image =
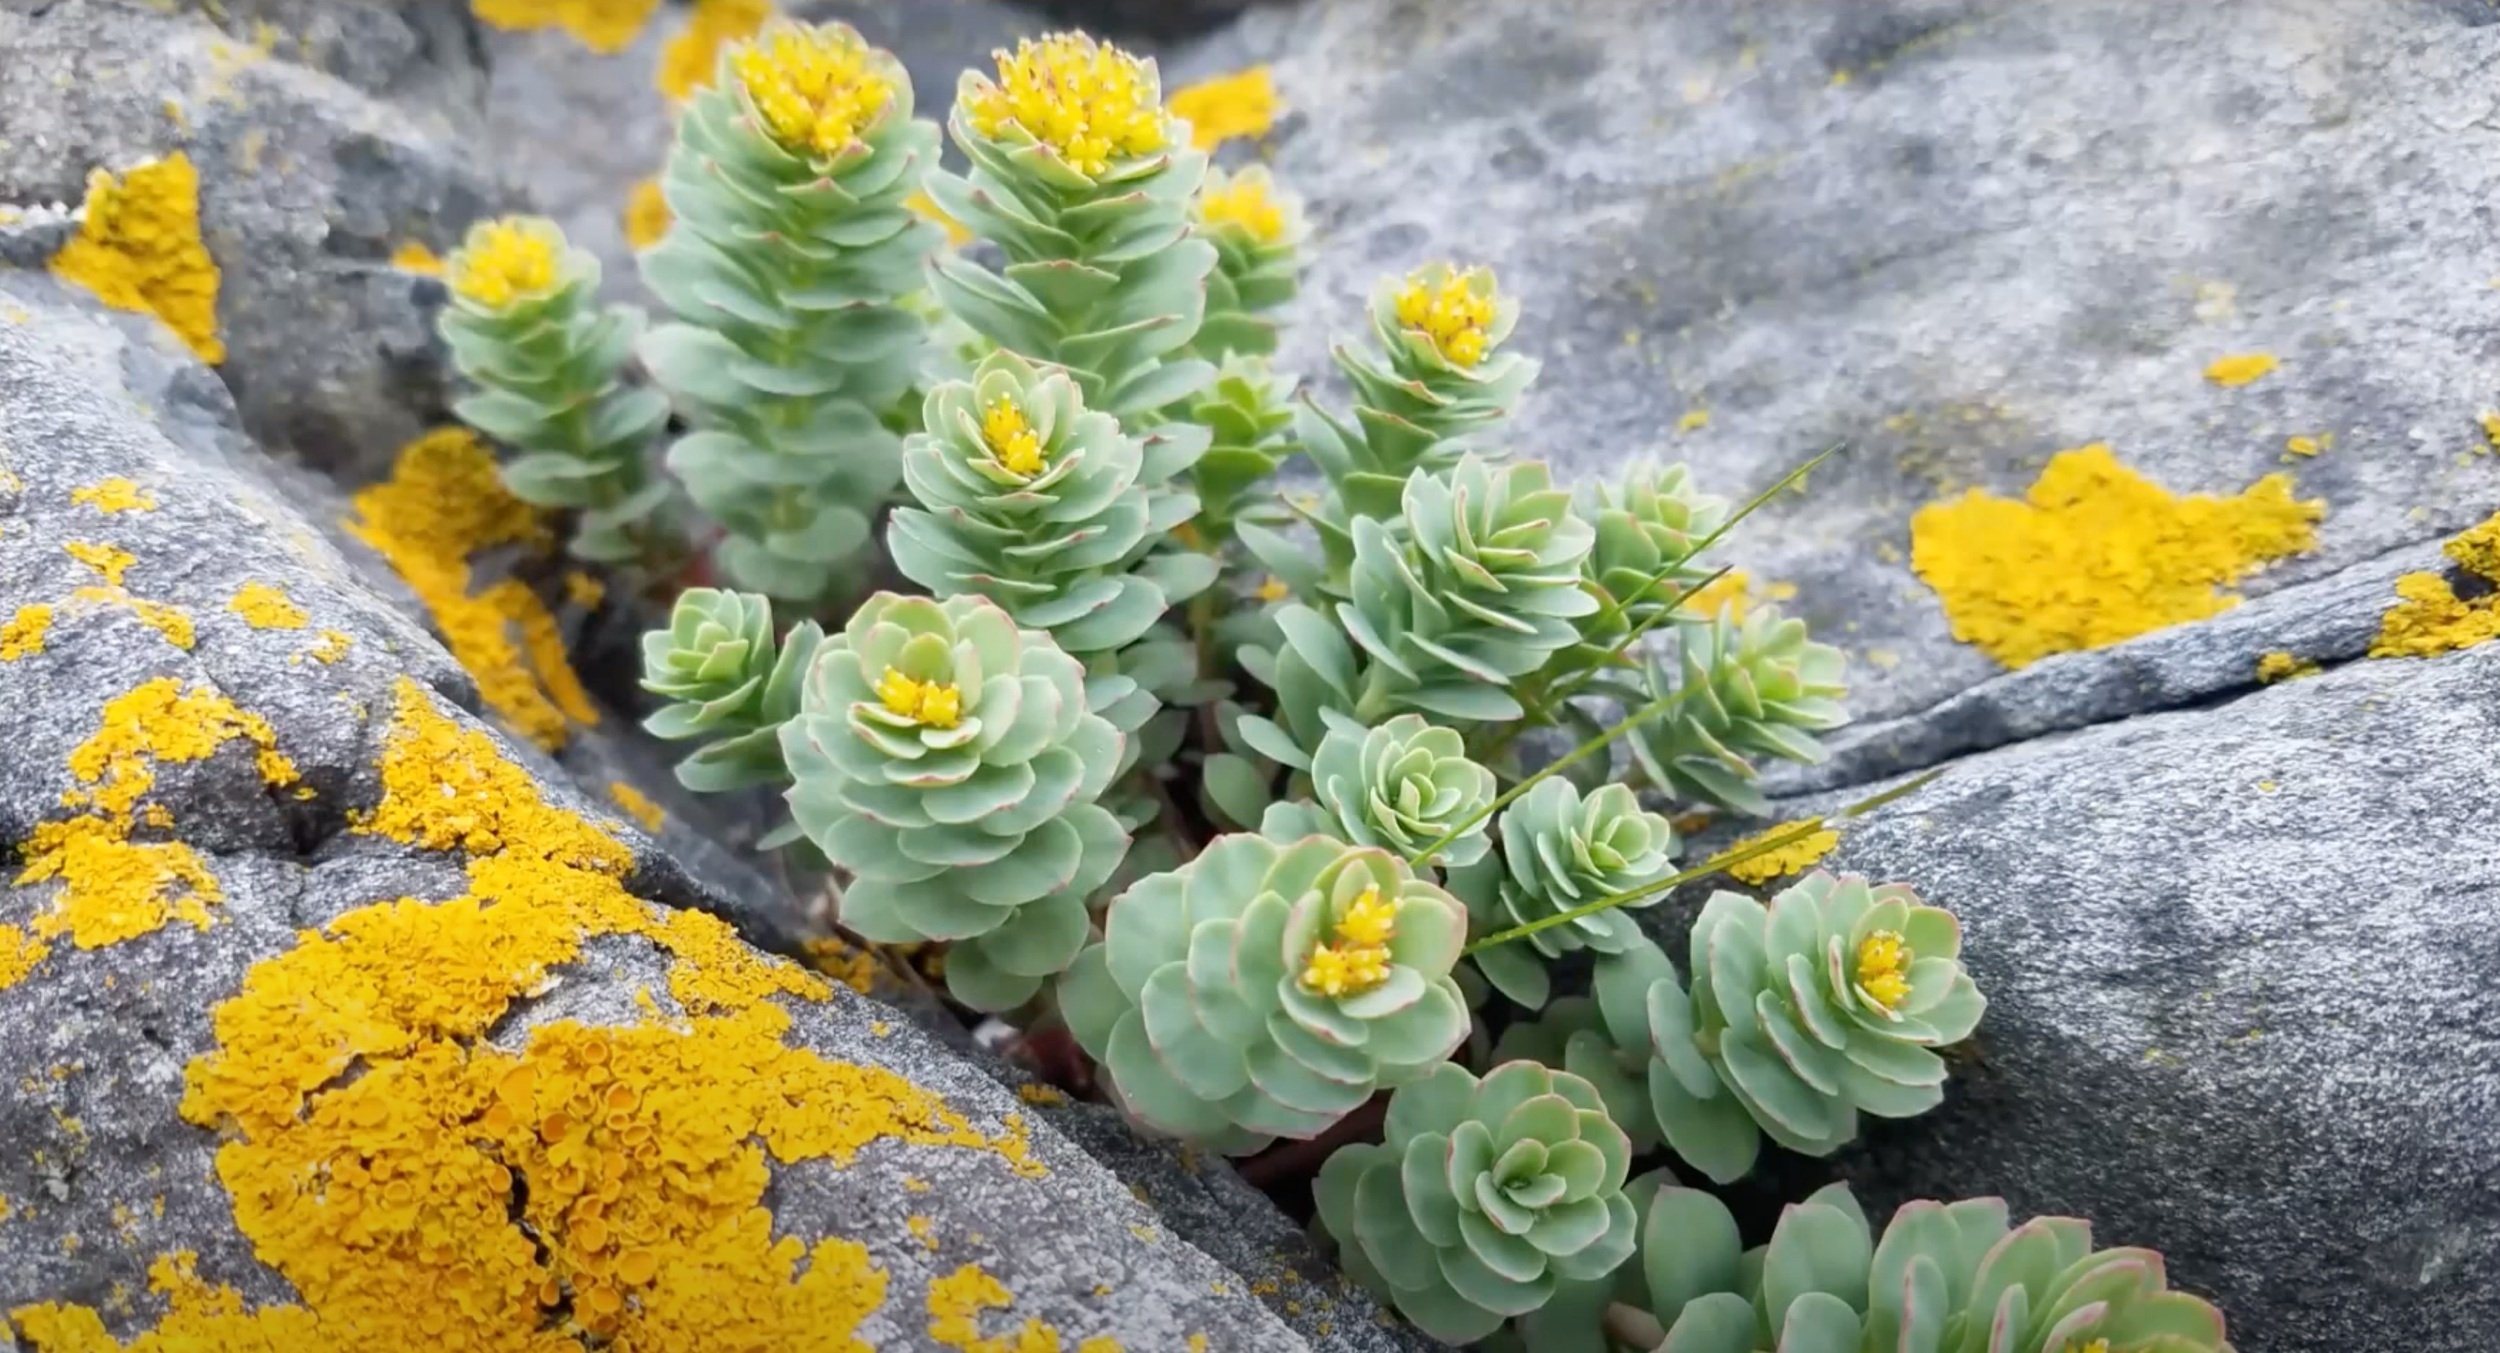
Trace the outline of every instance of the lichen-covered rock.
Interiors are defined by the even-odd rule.
[[[1842,828],[1824,868],[1908,881],[1963,923],[1963,960],[1990,1003],[1974,1038],[1953,1061],[1943,1106],[1914,1120],[1876,1124],[1836,1164],[1873,1213],[1915,1198],[2003,1194],[2017,1211],[2089,1217],[2101,1242],[2161,1249],[2174,1284],[2215,1300],[2238,1348],[2298,1353],[2374,1348],[2460,1353],[2500,1346],[2500,1210],[2489,1181],[2500,1152],[2500,1083],[2492,1053],[2500,1028],[2500,934],[2491,905],[2500,888],[2499,647],[2446,657],[2354,663],[2210,708],[2157,714],[1967,758],[1912,796]],[[1829,1164],[1777,1156],[1763,1194],[1795,1200],[1829,1177]],[[1644,915],[1673,948],[1697,897]]]
[[[447,392],[431,319],[442,293],[436,279],[391,264],[403,245],[447,254],[467,224],[509,204],[479,153],[485,80],[464,6],[425,0],[272,0],[181,6],[64,0],[53,5],[0,7],[0,207],[78,206],[96,169],[115,172],[180,153],[197,173],[198,234],[215,269],[214,336],[223,353],[218,370],[260,441],[355,482],[374,476],[394,449],[438,418]],[[27,265],[61,245],[62,232],[9,221],[0,208],[0,254]]]
[[[114,1348],[149,1334],[190,1349],[557,1349],[602,1336],[650,1349],[914,1348],[1383,1349],[1403,1346],[1358,1296],[1337,1293],[1334,1324],[1268,1307],[1319,1298],[1308,1283],[1246,1279],[1178,1235],[1213,1209],[1159,1214],[1023,1098],[878,1005],[747,943],[721,918],[671,903],[707,897],[632,824],[648,804],[598,800],[471,717],[469,678],[300,514],[319,491],[271,477],[214,378],[144,317],[110,319],[50,278],[0,276],[0,844],[0,1080],[0,1329],[37,1353]],[[1225,1245],[1288,1248],[1289,1226],[1235,1193]]]
[[[1343,0],[1264,12],[1166,62],[1173,83],[1267,58],[1292,115],[1273,136],[1278,182],[1305,196],[1320,235],[1279,366],[1320,374],[1329,338],[1354,330],[1376,279],[1440,257],[1493,265],[1524,310],[1511,346],[1545,363],[1512,428],[1519,455],[1552,460],[1566,482],[1612,478],[1640,451],[1689,461],[1708,490],[1740,498],[1837,441],[1849,448],[1745,527],[1724,553],[1852,656],[1850,709],[1861,722],[1814,784],[1851,782],[2037,733],[2200,699],[2247,684],[2265,650],[2313,659],[2293,605],[2279,635],[2197,626],[2021,670],[1977,702],[1962,699],[2005,670],[1985,650],[1955,638],[1945,606],[1914,570],[1913,515],[1970,488],[2019,502],[2055,451],[2100,443],[2170,494],[2232,496],[2276,472],[2325,507],[2314,550],[2248,574],[2229,591],[2294,595],[2394,548],[2443,536],[2489,513],[2500,477],[2476,412],[2492,401],[2486,335],[2493,310],[2482,208],[2500,186],[2500,166],[2457,133],[2485,115],[2500,35],[2485,4],[2420,2],[2317,7],[1830,0],[1769,6]],[[2130,567],[2204,568],[2206,538],[2166,536],[2174,515],[2135,513],[2119,522]],[[2027,622],[2090,633],[2022,589],[2079,590],[2075,571],[2012,562],[2058,554],[2014,551],[2000,575]],[[2159,592],[2112,576],[2095,581],[2112,612],[2176,616]]]

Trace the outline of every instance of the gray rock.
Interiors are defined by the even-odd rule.
[[[100,0],[67,0],[0,13],[0,204],[79,203],[88,173],[185,150],[199,171],[203,237],[223,276],[217,308],[228,356],[219,370],[256,438],[353,483],[376,476],[399,445],[441,419],[446,390],[430,319],[440,283],[387,265],[396,247],[412,241],[447,252],[470,222],[513,203],[480,164],[482,72],[465,7],[420,0],[259,0],[179,11]]]
[[[305,519],[321,499],[264,466],[218,384],[147,317],[104,316],[49,278],[0,272],[0,585],[12,647],[0,677],[0,836],[15,857],[0,894],[0,1140],[0,1326],[40,1348],[68,1344],[86,1307],[122,1339],[232,1291],[246,1322],[281,1346],[515,1346],[542,1321],[535,1294],[548,1262],[568,1266],[547,1328],[600,1311],[598,1271],[633,1293],[632,1324],[650,1346],[779,1349],[804,1336],[832,1347],[927,1348],[1048,1329],[1070,1350],[1106,1336],[1131,1349],[1399,1348],[1360,1297],[1337,1293],[1334,1321],[1284,1309],[1293,1288],[1236,1273],[1177,1232],[1229,1225],[1228,1246],[1282,1245],[1292,1228],[1237,1184],[1163,1213],[992,1077],[876,1004],[824,984],[667,904],[701,894],[651,841],[471,717],[467,677]],[[594,1142],[583,1168],[623,1172],[604,1240],[577,1200],[592,1181],[541,1142]],[[307,615],[305,628],[262,628],[228,605],[250,583],[278,589]],[[558,1086],[633,1088],[572,1131],[549,1122]],[[150,1265],[191,1251],[202,1288],[149,1289]],[[448,741],[441,759],[393,762],[393,730]],[[127,479],[153,506],[106,512],[112,479]],[[336,662],[307,658],[321,628],[349,636]],[[1146,1148],[1099,1122],[1086,1135],[1134,1154]],[[132,695],[152,689],[191,702],[151,713]],[[509,1063],[534,1067],[534,1099],[503,1079]],[[37,650],[22,607],[52,607]],[[432,1313],[455,1332],[390,1328]],[[635,1163],[644,1129],[668,1163]],[[488,903],[464,931],[460,895]],[[541,1119],[498,1120],[489,1100]]]
[[[2500,788],[2488,750],[2500,733],[2500,646],[2437,659],[2361,661],[2202,709],[2154,714],[1967,758],[1925,788],[1849,827],[1824,867],[1907,881],[1965,923],[1965,961],[1991,1005],[1939,1111],[1910,1121],[1876,1123],[1836,1164],[1873,1209],[1913,1199],[2003,1194],[2019,1213],[2085,1216],[2101,1242],[2160,1248],[2176,1284],[2218,1301],[2240,1349],[2287,1353],[2376,1348],[2466,1352],[2500,1345],[2500,1080],[2492,1073],[2500,1000],[2486,975],[2500,959],[2491,903],[2500,886]],[[1780,1155],[1754,1185],[1766,1197],[1796,1199],[1831,1175],[1833,1164]],[[1694,899],[1653,912],[1652,926],[1680,957]]]
[[[2288,467],[2328,508],[2318,551],[2250,579],[2251,597],[2288,589],[2463,527],[2490,511],[2500,480],[2474,416],[2490,398],[2485,213],[2500,171],[2462,131],[2489,115],[2500,33],[2483,5],[2025,5],[1976,0],[1759,6],[1349,0],[1263,13],[1176,63],[1188,74],[1270,57],[1293,116],[1277,133],[1276,172],[1311,201],[1314,263],[1282,357],[1292,370],[1322,372],[1327,337],[1356,330],[1373,281],[1441,256],[1491,262],[1527,309],[1513,343],[1546,363],[1511,441],[1574,480],[1604,476],[1645,450],[1689,460],[1712,489],[1739,499],[1835,441],[1851,448],[1737,536],[1731,562],[1799,589],[1792,609],[1854,654],[1852,708],[1901,753],[1867,757],[1844,773],[1858,779],[2054,726],[2206,697],[2247,684],[2262,644],[2163,664],[2172,678],[2138,684],[2139,651],[2073,658],[2052,685],[2095,688],[2090,714],[2050,693],[2017,718],[1976,693],[2003,669],[1950,635],[1940,605],[1907,565],[1909,517],[1921,505],[1972,486],[2018,497],[2053,451],[2096,441],[2174,492],[2232,492],[2284,465],[2287,436],[2334,432],[2334,448]],[[2237,390],[2202,379],[2212,358],[2262,349],[2281,369]],[[1676,431],[1691,410],[1709,411],[1707,427]]]

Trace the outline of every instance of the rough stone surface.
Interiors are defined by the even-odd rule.
[[[401,897],[444,900],[464,890],[462,853],[423,850],[354,828],[382,794],[377,768],[398,687],[412,679],[437,713],[471,729],[467,677],[296,510],[305,500],[266,473],[218,383],[143,317],[102,317],[46,277],[0,274],[0,438],[9,472],[0,491],[0,597],[59,607],[41,650],[0,662],[0,833],[21,868],[35,822],[63,816],[62,795],[88,786],[69,764],[108,699],[159,676],[218,693],[268,722],[310,796],[272,790],[245,749],[223,747],[203,759],[157,758],[145,803],[169,810],[169,824],[138,811],[132,840],[181,840],[196,850],[223,893],[205,930],[182,922],[93,949],[62,941],[24,977],[0,989],[0,1077],[14,1088],[0,1115],[0,1314],[49,1300],[96,1307],[117,1337],[149,1327],[165,1306],[146,1286],[149,1262],[174,1250],[195,1251],[203,1280],[232,1286],[250,1311],[300,1300],[240,1232],[216,1166],[221,1136],[179,1116],[186,1074],[217,1046],[213,1017],[246,980],[349,912]],[[1292,1229],[1230,1182],[1224,1217],[1200,1201],[1158,1215],[1095,1156],[991,1077],[880,1007],[836,987],[823,997],[770,997],[794,1019],[784,1041],[832,1062],[900,1074],[992,1138],[1026,1127],[1035,1179],[992,1151],[871,1139],[850,1164],[776,1164],[768,1196],[776,1235],[861,1241],[890,1286],[856,1333],[875,1348],[934,1348],[932,1282],[976,1262],[1013,1297],[982,1317],[981,1334],[1003,1338],[1037,1320],[1071,1348],[1105,1335],[1132,1349],[1179,1349],[1197,1332],[1215,1349],[1400,1348],[1359,1297],[1337,1293],[1334,1323],[1281,1315],[1289,1288],[1242,1277],[1176,1233],[1185,1226],[1230,1225],[1226,1246],[1289,1249]],[[561,1020],[617,1029],[673,1017],[679,959],[641,936],[606,935],[518,999],[477,1047],[510,1050]],[[701,896],[640,833],[554,774],[533,776],[534,794],[605,827],[633,851],[629,889],[650,908]],[[111,545],[133,556],[121,579],[128,597],[180,608],[195,624],[188,650],[141,622],[129,605],[72,598],[100,580],[64,547],[74,541]],[[297,661],[314,631],[253,628],[225,604],[251,581],[282,588],[312,621],[352,637],[337,663]],[[58,882],[0,886],[0,924],[24,926],[59,900]],[[154,509],[107,514],[72,495],[119,476],[154,498]],[[719,964],[772,963],[734,945]]]
[[[2380,1347],[2462,1353],[2500,1344],[2500,1003],[2487,975],[2500,960],[2492,907],[2500,891],[2500,799],[2488,750],[2500,732],[2500,647],[2441,659],[2360,661],[2207,708],[2150,715],[1967,758],[1917,793],[1845,829],[1825,867],[1908,881],[1965,923],[1965,961],[1991,1005],[1939,1111],[1908,1122],[1878,1123],[1837,1165],[1873,1207],[1915,1198],[2003,1193],[2019,1212],[2088,1216],[2102,1243],[2156,1246],[2176,1281],[2223,1306],[2239,1349],[2297,1353]],[[1830,1176],[1831,1165],[1782,1155],[1758,1186],[1792,1200]],[[1680,957],[1695,898],[1656,911],[1653,926]]]
[[[1322,371],[1326,338],[1360,327],[1360,301],[1377,278],[1440,256],[1491,262],[1527,307],[1514,343],[1546,364],[1511,441],[1574,479],[1605,475],[1644,450],[1689,460],[1713,489],[1739,499],[1835,441],[1851,448],[1738,536],[1731,561],[1799,589],[1792,609],[1853,653],[1856,714],[1937,725],[1886,736],[1934,755],[2022,733],[1961,696],[2002,670],[1950,636],[1941,607],[1907,566],[1909,517],[1922,504],[1975,485],[2017,497],[2054,451],[2098,440],[2175,492],[2231,492],[2284,465],[2287,436],[2333,432],[2334,448],[2288,467],[2328,508],[2318,551],[2251,579],[2251,596],[2303,584],[2479,520],[2500,496],[2500,472],[2474,419],[2491,397],[2490,207],[2500,171],[2482,143],[2500,34],[2484,4],[2013,4],[1990,0],[1772,5],[1345,0],[1251,16],[1172,63],[1183,78],[1269,57],[1294,116],[1277,132],[1276,173],[1311,202],[1314,264],[1283,355],[1292,370]],[[2243,685],[2266,644],[2099,707],[2109,717]],[[2216,356],[2271,351],[2281,369],[2237,390],[2202,379]],[[2099,653],[2058,679],[2113,692],[2130,685],[2134,654]],[[2081,716],[2040,710],[2032,727]]]
[[[185,150],[199,169],[203,236],[223,275],[218,310],[229,356],[219,370],[255,437],[353,483],[376,476],[400,443],[438,420],[447,391],[430,319],[440,283],[388,266],[393,250],[407,241],[445,252],[471,221],[511,205],[477,155],[485,78],[464,6],[425,0],[268,0],[166,9],[109,0],[61,0],[51,5],[0,7],[0,204],[79,203],[88,173]]]

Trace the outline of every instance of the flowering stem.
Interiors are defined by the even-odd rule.
[[[1831,819],[1855,817],[1914,792],[1942,775],[1945,768],[1938,768],[1846,807],[1827,817],[1810,818],[1795,822],[1755,840],[1735,846],[1683,871],[1637,888],[1598,898],[1567,911],[1543,917],[1470,942],[1462,954],[1474,953],[1621,906],[1635,903],[1784,847],[1821,830]]]
[[[1440,851],[1531,789],[1541,781],[1602,750],[1640,724],[1680,703],[1688,692],[1682,689],[1647,703],[1617,724],[1580,745],[1519,783],[1458,823],[1447,833],[1407,859],[1409,866],[1420,868]]]

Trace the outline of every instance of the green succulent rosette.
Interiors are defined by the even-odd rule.
[[[1914,1117],[1940,1104],[1948,1067],[1935,1050],[1969,1037],[1987,1003],[1960,962],[1961,928],[1950,912],[1923,903],[1909,886],[1817,871],[1776,895],[1768,906],[1736,893],[1718,892],[1705,903],[1691,931],[1690,993],[1670,972],[1651,983],[1645,999],[1656,1062],[1647,1083],[1664,1139],[1684,1160],[1715,1181],[1730,1182],[1750,1170],[1764,1135],[1804,1155],[1827,1156],[1857,1135],[1860,1113],[1889,1118]]]
[[[917,506],[894,511],[888,543],[901,573],[940,596],[983,595],[1000,604],[1024,627],[1048,631],[1064,650],[1083,658],[1120,649],[1140,639],[1171,607],[1214,582],[1218,569],[1209,555],[1152,548],[1197,512],[1196,495],[1170,482],[1187,465],[1168,438],[1145,443],[1127,436],[1110,416],[1087,409],[1077,383],[1060,369],[1039,367],[1003,351],[981,362],[971,381],[942,383],[924,401],[924,431],[906,442],[903,479]]]
[[[644,326],[639,309],[596,305],[601,269],[592,254],[570,246],[555,223],[536,216],[479,222],[447,263],[451,300],[437,321],[454,366],[473,389],[453,402],[455,415],[515,453],[501,465],[501,478],[512,495],[537,506],[579,512],[568,548],[586,561],[613,563],[638,559],[654,548],[671,487],[649,473],[645,451],[669,415],[668,400],[657,391],[626,385],[622,373]]]
[[[770,601],[762,596],[697,587],[679,594],[667,627],[642,636],[643,688],[669,702],[643,722],[646,731],[665,740],[710,739],[675,768],[680,783],[697,792],[724,792],[754,785],[787,781],[779,739],[779,728],[799,711],[802,679],[824,635],[814,621],[802,621],[776,644]]]
[[[1263,523],[1271,529],[1283,525],[1289,516],[1263,488],[1285,461],[1301,451],[1294,437],[1289,381],[1273,372],[1261,357],[1227,356],[1213,383],[1188,405],[1188,420],[1209,430],[1211,445],[1191,469],[1200,509],[1192,525],[1201,548],[1213,553],[1235,536],[1236,523]]]
[[[1827,756],[1816,734],[1845,725],[1845,656],[1834,646],[1812,641],[1804,621],[1781,616],[1774,607],[1757,606],[1738,621],[1726,608],[1707,621],[1676,621],[1673,663],[1653,659],[1641,685],[1598,684],[1636,706],[1681,691],[1683,696],[1663,715],[1646,721],[1627,736],[1634,760],[1657,790],[1680,799],[1697,800],[1744,816],[1770,816],[1770,803],[1757,786],[1762,758],[1817,765]]]
[[[1208,163],[1164,107],[1156,64],[1080,34],[1061,32],[995,53],[995,72],[969,71],[962,75],[947,132],[969,162],[967,174],[936,173],[927,187],[941,208],[1005,256],[995,271],[967,252],[947,253],[932,268],[931,285],[948,310],[999,346],[1070,370],[1092,406],[1128,422],[1189,400],[1213,377],[1212,365],[1186,354],[1207,313],[1208,278],[1217,265],[1217,245],[1196,236],[1191,211]],[[1206,444],[1184,425],[1162,435],[1197,438],[1192,454]]]
[[[665,238],[638,258],[644,281],[678,321],[655,327],[640,344],[644,361],[695,426],[672,445],[667,461],[697,504],[727,530],[715,558],[735,584],[781,598],[813,602],[858,572],[848,562],[869,544],[872,520],[896,485],[900,439],[887,421],[913,381],[926,339],[925,325],[903,300],[923,285],[923,265],[943,236],[905,204],[938,158],[936,126],[913,118],[912,86],[900,63],[844,25],[776,22],[753,39],[724,49],[715,79],[684,106],[661,183],[674,220]]]
[[[1465,939],[1464,908],[1388,852],[1314,836],[1287,844],[1246,833],[1221,836],[1181,868],[1141,878],[1111,903],[1102,941],[1087,948],[1059,984],[1060,1007],[1068,1025],[1130,1115],[1159,1131],[1239,1154],[1279,1137],[1314,1137],[1381,1090],[1428,1075],[1466,1037],[1467,1009],[1451,973]]]
[[[1382,847],[1410,860],[1482,812],[1498,792],[1493,773],[1467,757],[1462,736],[1410,712],[1368,729],[1340,717],[1307,764],[1311,799],[1271,803],[1260,825],[1263,834],[1280,842],[1314,834],[1334,835],[1361,845]],[[1446,867],[1473,864],[1489,849],[1484,820],[1477,820],[1443,846],[1433,859]]]
[[[1610,1339],[1586,1314],[1593,1304],[1580,1292],[1568,1293],[1522,1327],[1536,1353],[1647,1353],[1859,1353],[2231,1353],[2223,1314],[2202,1298],[2171,1289],[2162,1255],[2139,1248],[2095,1249],[2088,1221],[2038,1216],[2015,1227],[2002,1198],[1906,1202],[1877,1235],[1846,1185],[1835,1184],[1784,1210],[1767,1244],[1744,1250],[1733,1214],[1710,1194],[1669,1184],[1654,1188],[1644,1203],[1638,1262],[1620,1271],[1609,1297],[1648,1316],[1638,1340]],[[1579,1316],[1568,1329],[1556,1315]]]
[[[1209,277],[1206,316],[1192,347],[1200,355],[1219,362],[1231,356],[1266,356],[1276,351],[1276,324],[1265,316],[1292,301],[1299,291],[1300,250],[1309,232],[1298,200],[1278,190],[1267,167],[1254,165],[1233,173],[1210,167],[1193,207],[1196,232],[1217,247],[1217,265]]]
[[[1680,844],[1670,821],[1643,808],[1629,787],[1613,783],[1584,794],[1561,777],[1543,780],[1503,811],[1497,823],[1501,854],[1451,872],[1451,889],[1467,901],[1473,930],[1486,935],[1565,913],[1600,899],[1650,887],[1673,875]],[[1584,949],[1601,954],[1623,953],[1647,944],[1631,911],[1663,900],[1662,892],[1540,930],[1522,939],[1486,948],[1472,956],[1480,972],[1505,996],[1531,1009],[1543,1007],[1551,992],[1546,960]]]
[[[1583,1078],[1598,1090],[1611,1118],[1626,1132],[1636,1153],[1648,1151],[1662,1140],[1647,1083],[1656,1065],[1647,1000],[1651,984],[1675,976],[1670,960],[1657,946],[1644,940],[1615,953],[1599,954],[1593,963],[1590,995],[1553,998],[1535,1018],[1515,1019],[1494,1046],[1494,1061],[1528,1059]]]
[[[1450,1343],[1471,1343],[1543,1305],[1563,1282],[1594,1283],[1613,1273],[1635,1250],[1638,1219],[1623,1190],[1632,1148],[1587,1081],[1529,1062],[1510,1062],[1480,1080],[1456,1064],[1445,1064],[1391,1096],[1383,1144],[1342,1146],[1326,1161],[1314,1185],[1321,1225],[1338,1241],[1347,1272],[1392,1303],[1425,1333]]]
[[[945,972],[950,993],[974,1009],[1001,1010],[1021,1004],[1076,958],[1091,929],[1085,899],[1113,874],[1129,844],[1128,832],[1098,802],[1122,757],[1122,734],[1087,707],[1083,669],[1041,632],[1019,629],[1005,611],[979,596],[936,600],[879,593],[819,648],[805,678],[800,713],[781,727],[780,743],[794,781],[787,798],[798,827],[830,860],[854,876],[840,898],[841,923],[872,943],[951,941]]]
[[[1612,651],[1636,625],[1650,624],[1689,587],[1701,581],[1710,571],[1696,560],[1703,543],[1726,525],[1731,509],[1725,500],[1699,491],[1687,466],[1646,461],[1633,466],[1616,485],[1589,485],[1582,492],[1581,511],[1595,528],[1595,542],[1585,564],[1585,575],[1610,602],[1591,615],[1582,630],[1590,643]]]

